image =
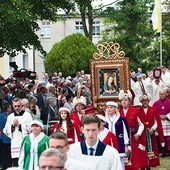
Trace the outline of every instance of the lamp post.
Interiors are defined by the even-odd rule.
[[[35,49],[33,45],[33,71],[35,71]]]

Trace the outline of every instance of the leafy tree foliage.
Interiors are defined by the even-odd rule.
[[[162,51],[163,59],[163,65],[165,65],[168,69],[170,66],[170,49],[169,51],[170,43],[170,37],[169,39],[170,35],[170,31],[169,33],[170,27],[170,15],[166,17],[168,18],[162,21],[164,22],[163,27],[163,29],[162,27],[163,31],[163,38],[162,36],[163,42],[163,53]]]
[[[93,22],[95,18],[100,17],[101,12],[102,12],[104,7],[114,4],[114,3],[118,1],[116,0],[106,5],[102,5],[102,3],[100,4],[96,7],[93,6],[93,2],[96,0],[73,0],[73,1],[76,5],[77,11],[73,11],[71,12],[72,16],[78,16],[75,14],[80,14],[82,22],[83,29],[84,33],[84,35],[90,39],[91,40],[92,40],[93,32]],[[87,22],[86,20],[87,18]]]
[[[57,72],[61,71],[63,74],[64,75],[68,75],[75,76],[76,71],[83,69],[84,69],[86,73],[89,73],[89,60],[93,58],[93,55],[97,50],[93,43],[86,37],[83,35],[79,33],[75,33],[77,34],[73,34],[66,37],[61,41],[55,44],[51,50],[47,55],[45,61],[45,67],[46,71],[50,74],[52,74],[57,71]]]
[[[35,33],[39,28],[38,24],[36,22],[39,18],[40,20],[47,19],[52,21],[56,21],[58,18],[56,14],[56,12],[60,9],[58,8],[66,9],[68,12],[74,5],[67,0],[33,0],[21,0],[23,1],[15,0],[1,0],[0,17],[0,33],[1,31],[0,38],[0,57],[1,57],[6,53],[10,55],[11,56],[15,56],[19,51],[21,52],[25,52],[25,48],[29,48],[31,46],[29,45],[34,45],[35,49],[36,49],[40,50],[43,54],[45,52],[42,47],[39,40],[37,35]]]
[[[110,41],[117,42],[120,44],[121,48],[126,54],[126,56],[130,58],[131,69],[135,69],[139,67],[141,67],[145,70],[151,69],[150,68],[151,64],[154,65],[158,64],[156,63],[149,63],[147,59],[148,58],[150,53],[149,52],[148,47],[150,46],[154,36],[154,31],[153,31],[150,19],[150,14],[148,14],[149,9],[153,9],[153,5],[149,4],[154,1],[152,0],[132,0],[130,1],[124,0],[117,2],[115,6],[113,7],[109,7],[104,11],[103,16],[106,16],[105,23],[107,26],[107,28],[103,35],[102,41]]]

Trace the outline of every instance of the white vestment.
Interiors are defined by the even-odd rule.
[[[70,146],[70,150],[69,148],[68,156],[81,162],[88,164],[90,166],[91,170],[122,170],[122,168],[119,155],[117,151],[117,150],[112,147],[108,145],[106,147],[104,151],[102,156],[95,156],[83,155],[81,149],[80,143],[76,143],[71,145]]]
[[[11,157],[14,158],[19,158],[20,151],[21,145],[21,143],[24,137],[29,134],[31,130],[30,125],[30,124],[32,121],[32,117],[30,113],[28,112],[23,112],[25,113],[21,116],[15,116],[14,113],[12,113],[8,116],[6,124],[3,130],[3,131],[7,136],[11,138]],[[18,119],[18,121],[21,126],[21,130],[20,132],[19,127],[15,127],[15,129],[16,130],[12,131],[12,125],[15,119]]]
[[[74,159],[70,157],[68,157],[65,163],[65,168],[68,170],[91,170],[90,166],[84,163]]]

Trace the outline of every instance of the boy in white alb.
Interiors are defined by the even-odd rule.
[[[103,143],[98,139],[98,135],[101,121],[100,120],[97,116],[91,115],[86,115],[83,119],[82,124],[83,122],[83,132],[86,139],[79,143],[77,143],[70,145],[70,148],[68,152],[69,157],[90,165],[91,169],[94,170],[122,170],[122,167],[120,161],[119,155],[117,151],[117,150],[110,146]]]

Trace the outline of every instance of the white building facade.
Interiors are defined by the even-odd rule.
[[[54,44],[60,41],[70,34],[76,33],[78,32],[83,34],[83,29],[81,19],[80,17],[74,18],[64,17],[66,18],[55,23],[54,22],[44,21],[38,21],[38,22],[40,29],[37,33],[38,36],[44,49],[47,53],[50,51]],[[32,71],[36,71],[40,80],[41,80],[45,71],[43,62],[44,58],[41,53],[37,51],[32,47],[32,48],[26,50],[28,54],[23,54],[21,53],[17,56],[13,58],[9,56],[6,55],[2,58],[0,58],[0,72],[2,76],[6,78],[10,76],[13,72],[13,68],[9,67],[9,62],[14,62],[18,65],[18,69],[24,68],[25,69]],[[102,23],[101,19],[97,18],[96,18],[93,23],[93,44],[97,44],[100,38],[101,32],[104,28],[102,25]]]

